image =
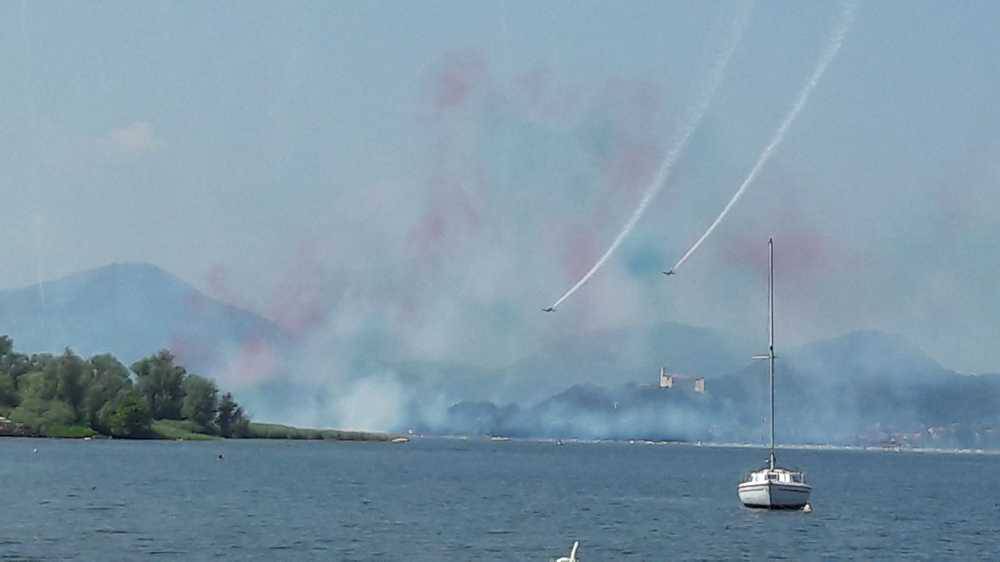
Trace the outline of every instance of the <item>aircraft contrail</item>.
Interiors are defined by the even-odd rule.
[[[741,40],[753,6],[750,1],[736,15],[732,22],[732,29],[727,42],[723,44],[708,74],[696,104],[690,108],[684,125],[675,139],[672,146],[665,156],[654,178],[645,191],[637,207],[611,244],[592,267],[554,303],[543,310],[553,311],[587,282],[606,262],[633,229],[646,210],[650,203],[666,182],[677,159],[686,147],[692,134],[698,127],[719,86],[723,80],[728,63]]]
[[[838,53],[848,32],[853,24],[855,8],[854,2],[845,2],[842,6],[840,21],[816,67],[799,94],[797,99],[745,180],[715,220],[695,243],[687,251],[666,274],[674,274],[711,234],[729,212],[755,178],[777,147],[781,144],[787,131],[802,109],[828,67]]]

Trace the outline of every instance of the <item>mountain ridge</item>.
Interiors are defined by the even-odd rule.
[[[391,431],[419,427],[448,432],[507,431],[518,435],[624,437],[630,432],[647,437],[743,439],[757,430],[766,399],[766,364],[749,360],[753,348],[735,337],[708,328],[667,322],[572,335],[559,339],[502,368],[439,361],[423,362],[384,356],[376,348],[367,359],[369,367],[387,367],[400,384],[402,414]],[[157,266],[140,262],[111,264],[36,285],[0,291],[0,334],[9,334],[20,351],[57,352],[68,346],[83,355],[111,352],[127,363],[163,348],[171,349],[188,369],[215,377],[215,369],[246,346],[265,345],[274,350],[278,368],[298,351],[297,344],[274,323],[255,314],[218,301]],[[956,424],[977,427],[1000,422],[995,406],[1000,402],[1000,375],[962,375],[944,366],[900,336],[874,330],[855,330],[778,353],[776,396],[783,436],[798,442],[851,442],[866,432],[913,431]],[[278,377],[262,379],[247,389],[249,403],[282,417],[314,395],[331,396],[333,381],[319,380],[308,386]],[[686,383],[666,392],[657,387],[660,366],[674,373],[706,377],[707,393],[699,395]],[[427,410],[429,404],[457,407],[451,414]]]
[[[84,355],[111,352],[127,363],[163,348],[171,349],[192,368],[205,369],[215,366],[227,351],[251,341],[263,341],[280,347],[286,337],[276,324],[253,313],[209,297],[192,285],[155,265],[141,261],[111,264],[71,274],[49,281],[25,287],[0,290],[0,333],[10,334],[19,349],[35,352],[58,352],[67,346]]]

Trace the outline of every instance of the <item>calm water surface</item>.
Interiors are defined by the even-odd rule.
[[[317,442],[239,441],[200,443],[0,439],[0,476],[4,492],[4,523],[0,528],[0,558],[14,559],[313,560],[548,560],[565,554],[574,540],[580,540],[585,561],[705,559],[1000,559],[1000,457],[988,455],[893,453],[841,451],[781,451],[780,460],[806,469],[814,488],[812,514],[746,510],[737,501],[736,485],[742,472],[761,463],[767,454],[759,449],[653,445],[502,442],[425,439],[404,445]]]

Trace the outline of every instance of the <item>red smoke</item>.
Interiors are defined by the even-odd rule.
[[[175,335],[171,338],[168,348],[173,354],[177,360],[177,363],[183,365],[210,365],[216,357],[216,350],[210,347],[204,343],[188,336],[180,335]]]
[[[657,165],[662,157],[661,151],[651,142],[639,142],[623,139],[617,145],[612,159],[605,168],[605,178],[610,188],[614,191],[630,194],[642,193],[652,179]]]
[[[566,249],[563,255],[563,264],[568,279],[578,279],[590,269],[597,260],[599,249],[592,229],[586,226],[575,226],[568,235],[568,242],[563,245]]]
[[[780,265],[781,275],[799,279],[818,274],[833,266],[830,260],[831,255],[830,240],[817,230],[791,226],[782,228],[775,234],[775,253],[776,267]],[[742,232],[729,235],[721,239],[721,256],[726,263],[740,267],[749,268],[766,280],[768,270],[768,252],[766,244],[767,236],[762,234]]]
[[[222,301],[234,306],[247,310],[251,308],[248,302],[231,288],[228,279],[229,274],[227,268],[223,265],[218,263],[211,266],[205,277],[206,287],[208,294],[214,298]]]
[[[320,260],[315,243],[302,243],[299,248],[290,267],[286,272],[273,292],[266,315],[292,336],[300,336],[309,330],[318,327],[324,323],[328,315],[330,306],[327,284],[328,280],[325,269]]]
[[[446,177],[438,177],[431,180],[426,210],[411,230],[409,241],[412,251],[417,257],[424,258],[448,253],[475,236],[481,226],[481,217],[469,194],[462,186],[459,180]]]
[[[241,344],[234,359],[232,359],[225,370],[228,382],[237,383],[241,385],[251,386],[271,378],[275,374],[278,363],[277,355],[269,343],[260,338],[249,338]]]
[[[433,94],[434,106],[438,111],[453,109],[463,105],[476,88],[485,80],[488,74],[487,64],[480,54],[473,52],[456,52],[449,55],[442,68],[437,71],[434,78],[434,90]]]
[[[610,150],[601,155],[602,178],[604,190],[599,200],[598,206],[607,207],[617,201],[631,209],[638,201],[638,196],[648,187],[665,155],[662,148],[661,129],[657,124],[657,119],[663,108],[663,87],[647,81],[633,81],[613,80],[606,87],[602,104],[604,111],[611,119],[609,136]]]

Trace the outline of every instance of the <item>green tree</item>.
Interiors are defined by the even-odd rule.
[[[234,399],[231,393],[226,392],[219,401],[218,412],[216,418],[216,424],[219,430],[219,434],[225,437],[244,437],[248,434],[249,426],[249,420],[244,413],[242,408]]]
[[[34,372],[44,372],[51,362],[57,359],[50,354],[46,353],[28,355],[14,352],[13,341],[7,336],[0,336],[0,372],[5,372],[10,375],[16,381],[23,375]]]
[[[55,398],[69,405],[78,417],[83,403],[85,391],[85,383],[84,379],[85,369],[85,362],[70,349],[66,348],[63,354],[47,364],[45,371],[46,377],[53,380],[49,384],[55,384]]]
[[[20,400],[17,392],[16,379],[16,375],[11,372],[18,354],[13,353],[13,342],[9,336],[0,336],[0,404],[10,406],[16,406]]]
[[[132,388],[123,388],[116,397],[102,408],[99,414],[101,422],[111,435],[121,437],[139,437],[149,434],[152,421],[151,411],[144,397],[139,392]]]
[[[130,375],[127,367],[111,354],[102,354],[91,357],[88,361],[92,376],[97,379],[97,375],[108,375],[123,382],[130,381]]]
[[[44,432],[53,426],[63,426],[73,424],[77,416],[69,405],[58,400],[45,400],[36,396],[31,396],[24,399],[18,407],[13,410],[10,417],[15,421],[21,423],[37,431]]]
[[[146,399],[154,419],[180,419],[183,398],[184,394],[183,385],[186,373],[183,367],[174,364],[174,356],[169,350],[163,350],[153,356],[145,358],[133,364],[131,368],[136,375],[138,392]]]
[[[41,353],[37,354],[32,354],[28,359],[28,367],[26,372],[44,371],[50,362],[51,362],[55,359],[50,353]]]
[[[181,412],[183,417],[196,423],[206,430],[211,429],[212,423],[215,418],[218,405],[218,388],[214,382],[197,375],[190,374],[185,378],[184,387],[185,394]]]
[[[110,433],[110,428],[105,425],[100,415],[102,408],[111,401],[124,389],[132,389],[132,384],[128,369],[110,354],[96,355],[87,361],[85,381],[85,391],[81,416],[93,429],[106,434]]]
[[[17,379],[17,388],[22,400],[23,401],[30,398],[35,398],[46,401],[54,399],[57,392],[57,386],[55,378],[48,376],[45,372],[39,371],[32,371],[23,375]]]
[[[18,396],[16,383],[13,377],[6,372],[0,372],[0,405],[13,406],[18,405],[20,401]]]
[[[31,370],[31,364],[30,359],[27,355],[11,352],[0,356],[0,371],[4,372],[10,375],[15,382],[21,376]]]

